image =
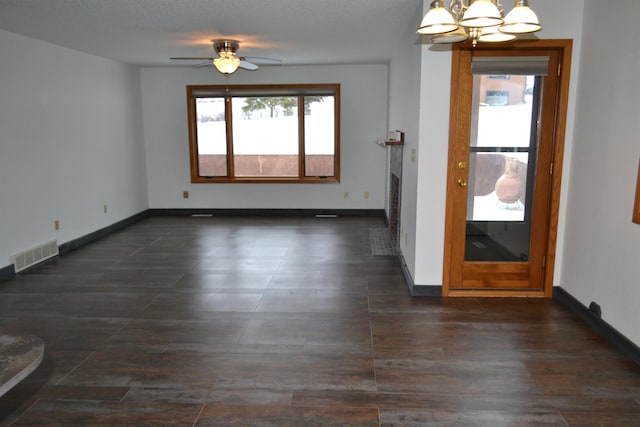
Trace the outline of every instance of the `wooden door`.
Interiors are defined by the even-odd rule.
[[[447,215],[445,235],[444,295],[517,296],[551,296],[556,233],[568,84],[570,41],[540,41],[497,47],[472,47],[467,45],[453,49],[453,63],[447,199]]]

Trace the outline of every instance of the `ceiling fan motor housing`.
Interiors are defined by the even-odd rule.
[[[239,47],[239,42],[236,40],[212,40],[215,52],[219,54],[223,52],[226,53],[230,53],[235,54],[235,53]]]

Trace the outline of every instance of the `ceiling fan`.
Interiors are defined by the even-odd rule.
[[[259,68],[258,63],[265,65],[277,65],[282,64],[280,60],[276,59],[257,57],[240,57],[235,54],[239,48],[239,41],[228,39],[212,39],[214,51],[218,54],[218,57],[172,57],[171,60],[206,60],[206,62],[195,65],[194,68],[198,68],[211,65],[211,62],[219,72],[226,75],[232,74],[239,68],[253,71]]]

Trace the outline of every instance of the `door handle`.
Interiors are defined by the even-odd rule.
[[[461,187],[467,187],[467,181],[465,179],[461,178],[457,180],[458,185]]]

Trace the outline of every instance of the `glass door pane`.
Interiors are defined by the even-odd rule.
[[[472,128],[469,150],[469,177],[467,197],[465,261],[528,261],[529,255],[533,180],[536,164],[537,142],[537,126],[539,114],[541,77],[521,75],[497,75],[483,74],[474,76],[472,115]]]

